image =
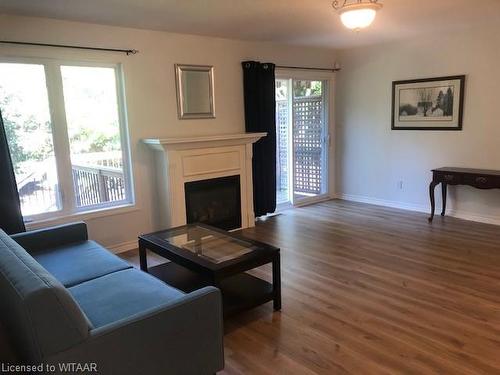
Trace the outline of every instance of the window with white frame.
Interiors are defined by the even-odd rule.
[[[21,208],[25,221],[33,221],[130,204],[133,200],[121,70],[119,65],[57,62],[50,60],[0,60],[0,106],[8,141],[21,202]]]

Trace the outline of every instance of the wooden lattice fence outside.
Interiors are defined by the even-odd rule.
[[[323,168],[322,153],[322,148],[324,137],[323,131],[324,125],[324,115],[323,100],[321,96],[315,96],[313,97],[295,98],[293,102],[294,128],[293,137],[295,158],[294,169],[294,192],[299,193],[312,194],[316,195],[321,193]]]
[[[288,101],[284,100],[285,101],[277,101],[276,121],[277,133],[277,192],[286,192],[288,189],[288,115]]]

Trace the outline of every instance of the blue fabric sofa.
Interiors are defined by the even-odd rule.
[[[210,287],[186,294],[133,267],[88,238],[86,225],[82,222],[9,236],[0,230],[0,318],[21,361],[26,364],[53,364],[60,371],[60,364],[74,363],[89,364],[96,363],[99,374],[213,374],[224,367],[222,312],[220,290]]]

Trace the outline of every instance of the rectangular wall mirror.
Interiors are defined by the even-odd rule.
[[[215,118],[214,91],[214,70],[213,66],[194,65],[189,65],[175,64],[178,112],[179,119],[194,119]]]

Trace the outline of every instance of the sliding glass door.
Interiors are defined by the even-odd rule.
[[[296,204],[304,204],[326,196],[328,189],[328,146],[329,142],[328,123],[328,81],[322,80],[282,78],[276,80],[276,113],[277,135],[277,205]]]

